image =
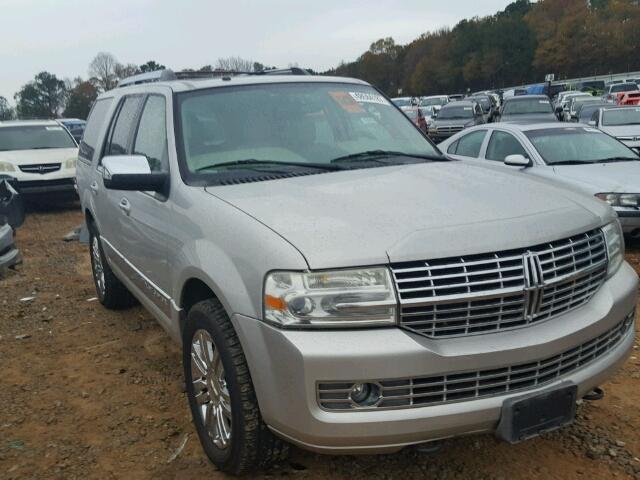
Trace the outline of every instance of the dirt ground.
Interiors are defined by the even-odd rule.
[[[16,240],[24,255],[24,263],[0,279],[0,479],[150,479],[225,478],[206,459],[196,437],[183,390],[179,349],[174,345],[146,311],[139,307],[123,312],[106,311],[95,299],[87,247],[76,242],[63,242],[61,237],[82,221],[77,206],[50,209],[36,208],[19,231]],[[601,402],[581,404],[577,421],[572,427],[514,447],[485,436],[448,440],[438,454],[428,454],[409,449],[395,455],[346,457],[321,456],[293,449],[291,460],[253,478],[293,477],[303,479],[398,479],[421,478],[446,479],[640,479],[640,351],[636,350],[620,373],[604,386],[607,395]],[[640,248],[628,247],[628,260],[640,271]],[[175,455],[186,440],[184,450]]]

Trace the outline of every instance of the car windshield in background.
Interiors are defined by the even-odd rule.
[[[615,93],[622,92],[638,90],[639,88],[637,84],[633,83],[625,83],[621,84],[618,84],[611,87],[611,93]]]
[[[605,110],[602,115],[602,126],[640,125],[640,107],[631,108],[622,108],[609,110]]]
[[[0,127],[0,151],[10,151],[40,149],[71,148],[76,148],[77,146],[73,139],[62,126],[38,126],[31,125],[27,126],[22,126]]]
[[[370,86],[320,82],[316,83],[267,84],[207,89],[178,94],[178,106],[182,145],[181,157],[190,173],[203,175],[230,168],[234,163],[238,168],[250,161],[255,168],[256,162],[272,162],[272,169],[277,161],[280,169],[287,165],[313,168],[335,166],[330,162],[347,156],[362,155],[367,152],[400,152],[404,155],[432,156],[442,158],[440,154],[408,120],[407,116],[392,106],[390,102]],[[410,161],[408,157],[389,155],[385,164]],[[223,163],[228,165],[216,167]]]
[[[532,114],[554,113],[549,101],[541,99],[521,99],[517,100],[509,101],[504,104],[503,115]]]
[[[491,105],[491,101],[486,97],[470,97],[469,100],[477,103],[481,105],[482,109],[486,111],[490,109]]]
[[[548,165],[562,164],[601,163],[601,162],[639,160],[638,156],[631,150],[615,139],[595,129],[588,127],[568,127],[560,129],[544,129],[525,131],[526,135],[544,160]]]
[[[393,99],[392,101],[396,106],[401,107],[407,107],[412,106],[411,100],[409,99]]]
[[[439,106],[447,104],[447,99],[444,97],[437,97],[433,98],[425,98],[421,100],[421,106],[425,107],[430,106]]]
[[[438,120],[449,119],[456,119],[473,118],[473,107],[469,106],[449,106],[451,107],[442,108],[438,114]]]

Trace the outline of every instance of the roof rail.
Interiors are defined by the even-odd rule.
[[[160,70],[134,75],[120,80],[117,85],[117,88],[139,84],[163,81],[210,78],[217,78],[238,75],[308,75],[312,74],[308,70],[297,67],[282,69],[276,69],[257,71],[225,71],[221,70],[207,71],[184,71],[174,72],[169,69]]]
[[[175,73],[169,69],[164,69],[162,70],[158,70],[151,72],[143,73],[131,76],[120,80],[117,85],[117,88],[139,84],[174,80],[177,78]]]

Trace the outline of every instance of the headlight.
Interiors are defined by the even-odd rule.
[[[599,193],[594,196],[608,203],[613,207],[638,207],[640,200],[640,194],[636,193]]]
[[[15,171],[15,167],[10,163],[4,162],[0,162],[0,172],[11,172]]]
[[[66,159],[64,166],[65,169],[72,169],[76,167],[76,158]]]
[[[621,265],[624,257],[624,241],[622,231],[619,222],[615,221],[603,227],[602,230],[604,234],[606,244],[608,260],[608,276],[613,275]]]
[[[343,327],[389,325],[396,324],[396,297],[389,270],[385,268],[368,268],[317,272],[297,272],[275,271],[266,276],[264,290],[264,320],[281,326],[302,327]]]

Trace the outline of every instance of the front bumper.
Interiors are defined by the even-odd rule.
[[[15,248],[12,228],[9,224],[0,225],[0,272],[15,265],[20,262],[21,258],[19,250]]]
[[[75,179],[73,178],[65,178],[46,180],[40,180],[18,181],[17,184],[17,190],[22,194],[31,195],[47,193],[70,194],[76,194],[75,185]]]
[[[638,277],[626,262],[615,275],[605,283],[585,306],[544,322],[517,330],[468,337],[433,340],[397,328],[331,331],[298,331],[277,329],[257,320],[235,314],[232,319],[244,348],[264,420],[274,432],[298,446],[323,453],[377,453],[397,451],[405,446],[460,435],[496,431],[504,399],[524,394],[522,390],[512,394],[431,406],[398,409],[334,412],[321,409],[316,398],[317,382],[405,378],[493,368],[539,360],[555,355],[594,339],[619,323],[636,307]],[[587,365],[529,392],[546,389],[567,380],[578,385],[578,395],[582,396],[606,380],[626,360],[634,341],[633,326],[610,351]]]

